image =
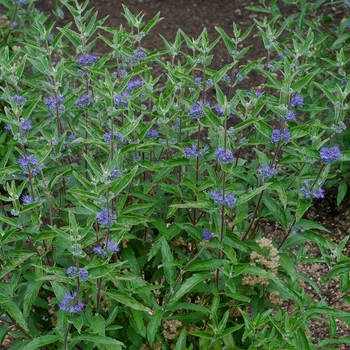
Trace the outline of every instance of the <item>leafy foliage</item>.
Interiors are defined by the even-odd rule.
[[[276,1],[249,8],[266,14],[264,21],[255,21],[268,56],[245,65],[243,60],[249,49],[239,46],[251,34],[252,26],[243,34],[234,22],[232,34],[217,27],[218,38],[211,43],[205,28],[197,39],[191,39],[179,29],[173,44],[163,38],[165,51],[151,52],[142,46],[142,38],[162,19],[158,13],[149,23],[143,23],[143,14],[134,15],[124,5],[124,14],[131,29],[106,27],[88,7],[88,3],[63,4],[73,16],[77,30],[47,24],[47,17],[36,12],[31,0],[4,0],[3,5],[9,14],[0,18],[0,86],[2,90],[0,118],[3,127],[0,136],[1,265],[0,308],[6,322],[0,332],[1,340],[10,332],[16,337],[10,349],[64,348],[105,349],[314,349],[341,342],[335,338],[338,319],[350,324],[350,315],[325,302],[316,283],[296,269],[307,258],[306,241],[317,243],[323,256],[315,260],[328,264],[329,273],[323,283],[340,276],[341,299],[349,301],[349,258],[342,253],[349,236],[337,246],[319,234],[325,227],[302,218],[314,199],[323,197],[323,186],[339,184],[338,203],[342,201],[348,189],[349,139],[346,128],[349,91],[349,18],[339,23],[321,12],[324,1],[310,3],[300,0],[295,5],[299,11],[286,18],[282,17]],[[327,315],[331,337],[314,344],[309,334],[309,325],[322,315]],[[216,72],[210,68],[211,50],[222,40],[233,61]],[[251,73],[259,74],[265,82],[260,89],[242,90],[239,83]],[[270,219],[282,228],[281,234],[275,242],[265,236],[262,223]],[[110,51],[100,58],[92,52],[99,39],[110,47]],[[166,74],[155,76],[150,65],[158,65]],[[169,54],[170,62],[160,59]],[[31,20],[31,29],[24,24]],[[313,293],[307,292],[306,282]]]

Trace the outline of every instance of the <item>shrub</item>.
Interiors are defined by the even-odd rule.
[[[47,17],[35,11],[31,1],[5,0],[10,22],[18,21],[19,25],[9,28],[7,20],[0,24],[4,29],[0,48],[2,100],[0,118],[4,128],[0,137],[3,146],[0,173],[3,190],[0,199],[2,283],[0,287],[0,304],[5,323],[0,330],[2,340],[9,331],[16,338],[10,349],[64,348],[103,349],[296,349],[323,348],[329,344],[349,343],[350,339],[334,340],[337,328],[336,318],[349,323],[350,314],[326,303],[316,283],[297,269],[298,265],[308,259],[305,241],[315,242],[323,255],[314,261],[325,263],[329,270],[325,283],[336,277],[340,278],[341,299],[349,301],[349,259],[342,252],[349,236],[337,245],[320,235],[324,227],[303,217],[313,200],[324,196],[323,188],[328,180],[339,181],[338,202],[345,197],[350,154],[345,128],[348,95],[350,91],[347,70],[349,66],[348,19],[340,24],[328,15],[318,16],[323,0],[312,4],[300,0],[297,4],[301,11],[283,19],[275,0],[250,9],[265,12],[269,17],[256,23],[268,55],[246,65],[242,61],[250,48],[237,46],[251,34],[252,26],[243,34],[234,23],[230,35],[217,26],[219,38],[211,43],[205,29],[196,40],[179,31],[173,44],[164,39],[165,51],[150,51],[142,46],[142,39],[161,19],[159,13],[145,25],[142,14],[134,15],[124,5],[124,10],[130,29],[104,27],[104,21],[87,9],[87,3],[64,4],[74,18],[76,30],[47,25]],[[232,57],[232,62],[217,71],[210,69],[211,50],[221,39]],[[309,327],[313,320],[327,316],[330,338],[312,342]],[[261,90],[242,90],[239,83],[254,71],[266,80]],[[263,220],[273,221],[282,227],[281,234],[273,240],[264,233]],[[103,40],[111,49],[100,58],[93,52],[97,40]],[[155,65],[166,74],[154,77],[152,69]],[[96,34],[97,30],[111,34],[111,38]],[[33,28],[25,29],[29,17]],[[162,55],[169,55],[170,61],[162,61]],[[193,54],[185,54],[184,44]]]

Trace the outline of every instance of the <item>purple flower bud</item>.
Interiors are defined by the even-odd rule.
[[[137,60],[141,60],[147,57],[147,54],[141,49],[136,49],[133,54],[134,58],[139,59]]]
[[[19,96],[21,95],[16,94],[12,96],[12,100],[17,103],[18,107],[19,106],[23,105],[26,101],[26,98]]]
[[[269,179],[277,175],[278,171],[277,169],[272,168],[271,169],[267,163],[265,163],[258,169],[258,173],[260,177],[262,182],[265,182],[265,180]]]
[[[232,194],[225,194],[225,199],[223,193],[221,190],[221,194],[213,190],[211,193],[212,198],[215,204],[220,205],[226,205],[230,208],[233,208],[235,205],[237,201],[237,198]]]
[[[292,97],[291,104],[292,107],[299,106],[297,107],[302,107],[303,103],[303,99],[302,95],[298,94],[296,94],[296,95]]]
[[[103,208],[97,215],[97,220],[100,226],[108,228],[111,227],[116,219],[116,215],[110,212],[109,212],[107,208]]]
[[[158,137],[159,137],[159,135],[158,131],[154,129],[150,129],[150,131],[149,129],[146,135],[146,138],[150,139],[154,139]]]
[[[218,148],[215,152],[215,157],[217,161],[221,164],[229,164],[233,162],[234,162],[235,159],[231,151],[227,149],[225,150],[222,148]]]
[[[208,231],[204,231],[202,235],[203,238],[207,241],[208,241],[214,237],[214,234],[212,232]]]
[[[328,164],[337,161],[340,157],[341,159],[342,155],[341,153],[338,145],[333,146],[335,147],[329,147],[331,148],[325,147],[323,147],[320,151],[320,156],[323,163]]]
[[[78,292],[73,292],[73,294],[67,293],[66,293],[64,298],[59,304],[59,308],[64,311],[68,312],[72,313],[71,314],[80,312],[82,311],[84,307],[84,304],[85,303],[76,301],[77,293]]]
[[[97,54],[93,54],[87,53],[79,56],[77,61],[79,66],[81,67],[86,66],[93,66],[96,62],[98,59],[96,55]]]
[[[194,103],[191,110],[189,114],[189,117],[193,119],[200,119],[204,117],[205,115],[204,111],[202,107],[198,102]],[[210,106],[209,102],[205,101],[201,101],[204,105],[208,107]]]
[[[94,100],[89,94],[85,93],[85,94],[78,98],[75,103],[79,108],[83,108],[88,106],[94,102]]]
[[[196,157],[197,158],[203,157],[203,153],[197,151],[197,147],[196,145],[192,145],[192,147],[184,147],[185,156],[188,158],[192,156]]]
[[[285,120],[288,121],[295,121],[296,119],[296,112],[292,110],[289,110],[286,116],[285,115]]]
[[[83,268],[79,268],[72,266],[73,267],[69,267],[66,272],[67,272],[67,275],[72,278],[76,278],[79,277],[80,281],[83,282],[87,281],[88,279],[88,272],[87,270]]]

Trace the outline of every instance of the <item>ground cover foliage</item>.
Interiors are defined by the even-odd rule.
[[[322,236],[323,226],[302,217],[315,198],[323,198],[325,186],[338,185],[338,204],[347,193],[350,155],[348,123],[350,4],[346,1],[331,3],[344,10],[344,20],[337,21],[327,14],[327,2],[283,1],[300,9],[287,18],[280,15],[277,1],[263,2],[250,10],[266,13],[266,19],[255,23],[267,55],[251,63],[244,63],[250,48],[238,46],[251,34],[252,26],[244,34],[233,22],[232,33],[227,33],[217,26],[218,38],[210,43],[205,28],[198,38],[189,38],[180,28],[173,42],[164,41],[164,51],[150,51],[142,46],[142,39],[162,21],[159,13],[148,23],[143,23],[141,14],[133,14],[124,6],[129,28],[107,28],[86,2],[63,2],[56,15],[69,10],[76,24],[58,28],[35,9],[35,3],[28,0],[3,0],[4,13],[0,18],[1,155],[0,168],[1,197],[1,266],[0,305],[4,323],[0,331],[1,340],[10,332],[14,339],[11,349],[255,349],[308,349],[339,348],[340,344],[350,343],[350,337],[337,339],[337,319],[350,323],[350,314],[327,304],[316,283],[295,268],[298,264],[311,261],[303,244],[310,240],[318,245],[323,256],[312,261],[328,265],[328,275],[321,281],[326,284],[335,278],[340,278],[341,299],[350,303],[349,258],[342,253],[349,236],[337,245]],[[219,70],[211,70],[211,50],[222,40],[233,61]],[[312,343],[309,324],[326,316],[330,337]],[[281,227],[278,243],[265,237],[259,220],[271,220]],[[240,84],[252,71],[262,76],[265,84],[247,91],[240,88]],[[110,52],[98,58],[93,48],[100,39],[110,47]],[[153,76],[153,65],[161,66],[163,76]],[[312,286],[312,293],[306,293],[305,285]]]

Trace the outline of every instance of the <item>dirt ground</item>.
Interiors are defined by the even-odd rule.
[[[123,2],[133,14],[144,12],[144,21],[148,21],[160,11],[164,20],[157,25],[142,41],[142,46],[148,50],[165,49],[160,34],[170,42],[174,41],[176,32],[180,28],[190,37],[196,38],[206,26],[210,40],[217,38],[218,34],[214,27],[219,26],[229,35],[232,31],[233,20],[243,32],[254,23],[254,17],[262,19],[264,14],[254,13],[245,9],[246,6],[257,5],[260,1],[234,0],[126,0],[122,1],[114,0],[90,0],[89,8],[94,7],[99,13],[99,18],[109,16],[105,23],[106,26],[118,28],[122,24],[127,28],[127,20],[121,15]],[[335,242],[340,242],[345,236],[350,234],[350,202],[348,196],[338,208],[336,204],[336,189],[327,190],[326,198],[314,203],[314,207],[310,209],[306,215],[308,219],[314,220],[325,226],[330,232],[323,235]],[[332,281],[328,286],[324,287],[319,279],[327,273],[326,267],[319,264],[304,264],[301,271],[310,275],[320,288],[322,296],[330,303],[339,297],[339,288],[337,280]],[[252,34],[244,43],[244,46],[252,45],[246,60],[251,61],[267,55],[260,38],[254,38]],[[213,50],[214,58],[211,68],[219,69],[232,61],[221,41]],[[322,322],[316,322],[312,327],[312,335],[314,339],[322,339],[328,337],[327,329]],[[55,7],[55,0],[38,0],[37,7],[46,14],[50,14]],[[249,89],[260,84],[255,75],[249,75],[244,81],[244,88]],[[350,336],[350,328],[344,324],[340,324],[336,338]],[[101,55],[109,49],[100,41],[93,52]],[[315,257],[320,256],[319,250],[314,244],[309,244],[309,255]],[[279,1],[281,11],[287,15],[294,9]],[[72,20],[66,10],[65,18],[57,23],[58,26],[63,26]],[[335,305],[340,309],[350,311],[350,304],[340,302]],[[266,223],[266,235],[280,234]],[[348,242],[344,253],[350,255],[350,246]]]

